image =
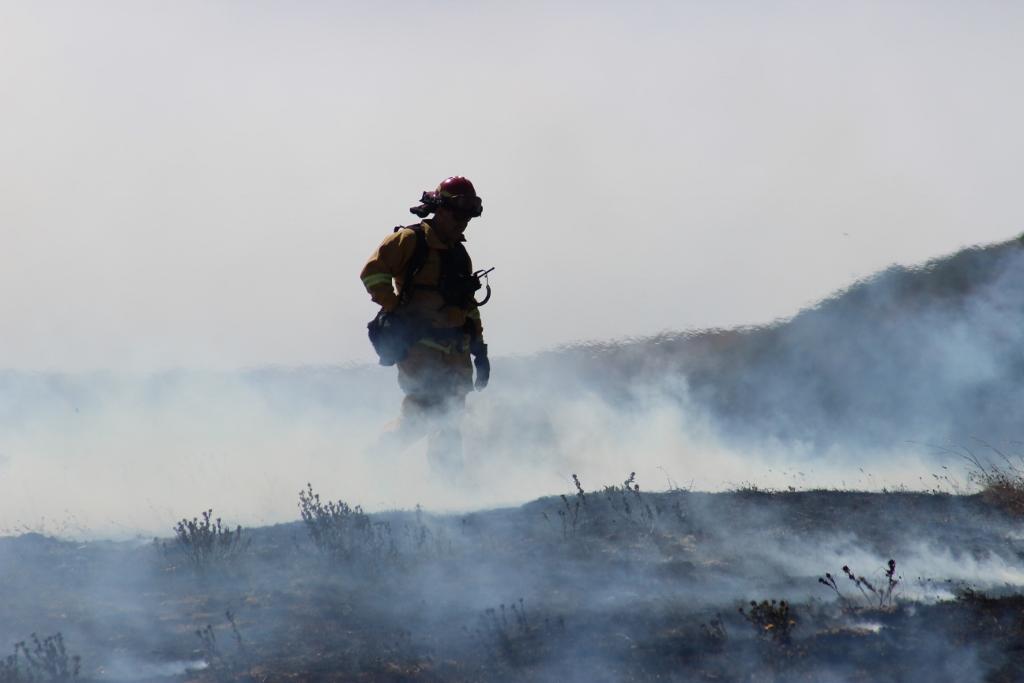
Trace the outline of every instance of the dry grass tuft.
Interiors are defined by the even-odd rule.
[[[234,560],[247,551],[251,543],[251,538],[243,536],[243,528],[239,525],[233,530],[222,523],[222,518],[213,518],[213,509],[201,512],[200,517],[195,517],[191,520],[183,519],[176,524],[174,528],[177,547],[197,572],[204,573],[215,567],[219,567]],[[170,551],[164,546],[165,555]]]
[[[1024,454],[1007,452],[989,443],[975,439],[976,443],[983,449],[991,452],[990,456],[983,456],[966,446],[936,447],[940,453],[952,454],[964,460],[968,465],[967,482],[977,488],[983,501],[1011,515],[1024,516]],[[1011,442],[1010,446],[1021,446],[1022,442]]]
[[[1024,516],[1024,471],[1007,471],[998,469],[994,472],[989,472],[978,482],[982,485],[981,496],[984,501],[1014,515]]]
[[[795,613],[787,601],[764,600],[760,603],[751,600],[749,613],[741,606],[738,611],[753,627],[759,635],[783,645],[789,645],[792,640],[792,632],[798,622]]]
[[[962,456],[970,465],[969,480],[979,487],[982,500],[1010,514],[1024,517],[1024,456],[1019,453],[1009,454],[989,444],[981,442],[983,446],[993,452],[998,460],[983,460],[968,448]]]
[[[30,642],[22,641],[15,644],[13,654],[0,661],[0,683],[32,683],[44,681],[73,681],[79,678],[81,661],[79,655],[70,656],[66,651],[62,634],[58,633],[41,639],[33,632],[30,637]]]

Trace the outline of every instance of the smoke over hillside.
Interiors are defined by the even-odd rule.
[[[668,333],[655,338],[575,345],[529,357],[500,358],[500,339],[495,339],[494,381],[485,393],[471,395],[464,425],[467,468],[463,481],[451,482],[431,472],[418,443],[403,453],[383,453],[375,444],[386,423],[396,415],[400,397],[391,368],[269,368],[237,373],[169,372],[151,376],[0,373],[0,528],[131,533],[161,531],[173,520],[212,506],[247,524],[294,520],[294,495],[308,480],[371,509],[424,505],[437,509],[464,509],[519,502],[564,489],[570,473],[577,472],[593,483],[615,482],[634,470],[647,487],[672,480],[714,490],[754,479],[766,486],[927,486],[938,467],[952,460],[906,442],[964,444],[975,438],[998,444],[1021,437],[1018,420],[1024,403],[1024,249],[1016,241],[963,251],[917,268],[894,267],[829,298],[789,320],[759,328]],[[666,323],[671,323],[671,298],[666,298]]]
[[[655,338],[616,343],[585,344],[518,361],[521,377],[552,377],[549,372],[530,372],[537,364],[564,370],[555,374],[561,391],[566,374],[575,379],[575,389],[593,392],[610,399],[628,401],[638,386],[678,395],[689,407],[706,413],[724,438],[808,442],[821,449],[835,446],[880,448],[908,440],[963,442],[973,437],[996,441],[1021,437],[1019,418],[1024,401],[1024,243],[1016,240],[991,246],[971,248],[914,268],[895,266],[834,295],[791,319],[765,327],[662,334]]]

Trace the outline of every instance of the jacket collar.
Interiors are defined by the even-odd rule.
[[[442,240],[436,233],[428,221],[424,220],[420,224],[423,228],[426,240],[429,247],[437,249],[446,249],[450,246]],[[461,235],[459,242],[465,242],[466,240],[465,235]]]

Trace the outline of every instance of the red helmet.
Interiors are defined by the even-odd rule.
[[[442,207],[449,208],[454,212],[468,218],[479,217],[482,213],[482,200],[476,193],[474,186],[467,178],[460,176],[453,176],[445,179],[437,186],[436,190],[423,192],[420,205],[409,210],[422,218]]]
[[[460,176],[454,176],[444,179],[438,186],[435,192],[443,197],[468,196],[477,197],[476,191],[471,181],[464,177]]]

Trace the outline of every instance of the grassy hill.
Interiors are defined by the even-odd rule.
[[[911,439],[966,442],[971,436],[994,440],[1021,438],[1018,416],[1024,408],[1024,241],[1016,240],[967,250],[914,267],[893,266],[830,297],[791,318],[762,327],[668,333],[653,338],[584,344],[512,362],[515,377],[556,378],[543,386],[552,391],[586,391],[626,405],[640,391],[658,390],[710,415],[727,438],[802,440],[822,446],[853,443],[874,446]]]

